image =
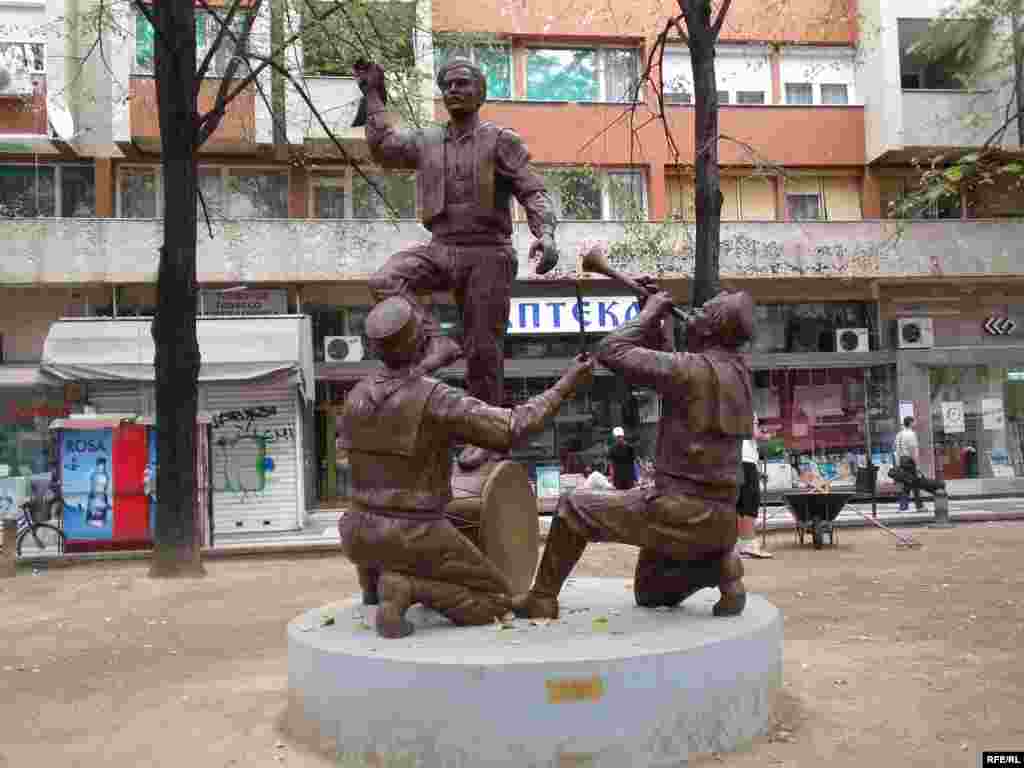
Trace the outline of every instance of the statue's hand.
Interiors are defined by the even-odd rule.
[[[544,235],[533,243],[529,252],[529,258],[539,260],[535,269],[536,274],[541,275],[545,274],[550,271],[556,266],[559,256],[558,250],[553,235]]]
[[[380,65],[360,58],[353,66],[353,72],[357,80],[357,83],[362,93],[366,94],[372,92],[383,95],[385,92],[385,74],[383,69]]]

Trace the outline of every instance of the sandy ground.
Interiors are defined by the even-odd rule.
[[[54,569],[0,581],[0,692],[0,766],[169,766],[190,768],[335,765],[286,728],[286,623],[304,609],[339,599],[356,589],[354,569],[341,556],[277,560],[225,560],[210,562],[206,579],[168,582],[148,580],[144,563]],[[1024,523],[995,523],[944,530],[913,530],[923,549],[901,549],[883,532],[871,529],[841,532],[836,550],[797,549],[790,533],[768,539],[777,559],[749,563],[747,585],[779,605],[785,617],[785,683],[768,733],[742,752],[697,758],[699,766],[976,766],[981,749],[1024,749],[1024,668],[1020,656],[1024,618]],[[589,548],[578,574],[631,576],[634,552],[624,547],[604,545]]]

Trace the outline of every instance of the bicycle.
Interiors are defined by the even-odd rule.
[[[24,502],[20,505],[21,515],[18,520],[16,540],[16,555],[22,555],[25,541],[30,537],[40,553],[56,545],[58,554],[63,554],[66,538],[61,526],[52,524],[48,522],[37,522],[33,513],[33,506],[38,503],[48,505],[50,514],[49,519],[55,519],[62,520],[63,504],[63,498],[58,493],[48,501],[33,499]]]

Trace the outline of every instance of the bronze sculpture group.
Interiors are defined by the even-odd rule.
[[[405,611],[416,601],[440,612],[457,625],[488,624],[510,612],[526,618],[558,618],[558,594],[589,541],[616,542],[639,547],[634,586],[636,603],[646,607],[674,606],[704,586],[721,589],[714,615],[739,615],[745,604],[742,563],[733,552],[737,534],[735,503],[739,488],[741,441],[753,432],[751,373],[739,351],[753,332],[753,305],[748,293],[720,293],[687,322],[686,351],[672,352],[665,329],[673,309],[671,297],[646,280],[640,315],[611,333],[596,348],[595,359],[635,385],[652,387],[662,397],[654,485],[617,493],[576,492],[561,497],[532,588],[519,592],[491,557],[459,527],[460,516],[453,512],[452,473],[493,473],[501,457],[526,436],[544,429],[563,402],[591,380],[595,360],[581,354],[552,388],[514,409],[500,408],[503,339],[515,266],[509,209],[512,196],[526,207],[541,273],[557,262],[551,203],[517,136],[475,117],[486,93],[482,72],[468,61],[456,59],[443,66],[437,80],[453,120],[443,130],[400,133],[383,125],[383,72],[372,64],[357,71],[366,98],[367,134],[374,157],[384,165],[419,168],[425,223],[434,235],[431,244],[397,253],[370,282],[378,302],[367,319],[366,334],[384,362],[384,370],[361,381],[351,392],[343,408],[341,438],[351,458],[352,506],[339,523],[343,551],[358,567],[364,603],[377,604],[376,629],[383,637],[402,637],[414,631]],[[468,394],[428,375],[462,353],[453,342],[442,337],[415,293],[453,288],[466,325]],[[470,446],[453,467],[452,454],[458,440]],[[536,508],[530,505],[521,513],[536,516]]]

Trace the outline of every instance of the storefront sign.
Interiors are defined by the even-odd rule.
[[[560,466],[538,466],[536,469],[536,489],[538,498],[545,498],[558,497],[560,494]]]
[[[913,401],[899,401],[899,420],[901,425],[906,417],[914,418],[914,405]]]
[[[964,411],[963,402],[959,401],[942,402],[943,428],[944,433],[965,433]]]
[[[283,289],[243,289],[239,290],[204,290],[200,292],[200,312],[206,315],[223,315],[234,316],[287,314],[287,291]]]
[[[580,325],[580,314],[575,298],[544,297],[512,299],[507,329],[508,334],[565,334],[578,333]],[[582,314],[584,330],[588,333],[606,333],[635,318],[640,309],[635,297],[625,296],[611,297],[589,297],[582,302]]]
[[[44,418],[48,419],[65,418],[71,414],[71,407],[63,404],[57,405],[42,404],[44,405],[21,404],[10,402],[6,412],[0,413],[0,422],[7,423],[30,423],[36,418]]]
[[[982,401],[982,413],[983,429],[1000,431],[1005,429],[1005,417],[1003,405],[1003,400],[1000,398],[984,398]]]
[[[996,336],[1012,334],[1016,326],[1016,322],[1010,318],[993,316],[986,319],[984,326],[984,330],[990,335]]]

